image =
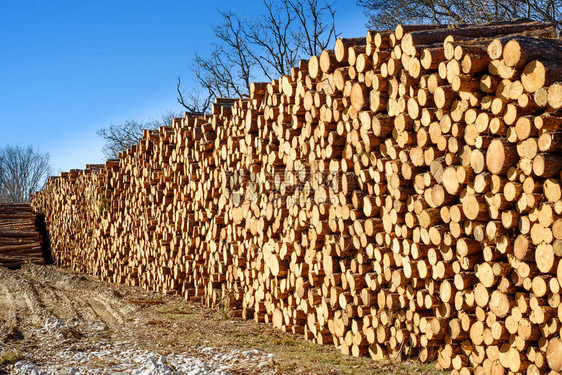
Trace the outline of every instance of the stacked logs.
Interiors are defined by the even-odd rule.
[[[366,38],[338,39],[334,49],[303,61],[287,75],[271,82],[252,84],[248,99],[217,99],[210,115],[176,118],[170,126],[145,131],[140,142],[103,166],[90,166],[54,177],[33,199],[34,207],[46,214],[54,255],[59,265],[91,273],[103,279],[181,295],[210,306],[228,305],[236,315],[269,323],[322,344],[331,344],[354,356],[370,355],[374,359],[415,357],[458,373],[543,373],[562,370],[562,306],[559,295],[562,282],[562,151],[561,78],[562,46],[552,25],[524,20],[477,25],[398,26],[394,32],[368,32]]]
[[[0,204],[0,266],[15,268],[19,267],[25,262],[32,262],[38,264],[44,264],[44,259],[41,244],[42,241],[39,233],[36,229],[36,216],[32,211],[30,203],[22,203],[20,204]]]

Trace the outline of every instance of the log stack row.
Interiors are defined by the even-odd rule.
[[[252,84],[249,99],[217,99],[210,115],[176,118],[170,126],[145,131],[139,143],[106,164],[71,171],[49,181],[45,189],[34,196],[34,208],[46,214],[55,260],[62,266],[91,273],[103,279],[182,295],[210,306],[225,305],[243,317],[269,323],[322,344],[333,344],[346,354],[383,359],[417,358],[457,373],[556,373],[562,371],[562,306],[559,293],[562,282],[562,139],[561,86],[562,46],[552,25],[524,20],[477,25],[398,26],[395,31],[369,32],[365,38],[339,39],[334,48],[302,62],[289,74],[271,82]]]
[[[0,266],[11,268],[15,268],[19,267],[25,262],[32,262],[38,264],[44,264],[44,259],[41,246],[42,240],[40,233],[36,230],[36,216],[33,212],[30,203],[23,203],[19,204],[0,204]]]

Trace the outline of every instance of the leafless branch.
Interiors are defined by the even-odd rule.
[[[190,69],[197,87],[207,95],[187,95],[182,91],[178,80],[178,102],[189,110],[196,108],[207,110],[209,104],[215,97],[241,97],[248,96],[251,82],[255,80],[270,80],[282,75],[289,74],[292,67],[297,65],[300,59],[316,55],[334,43],[336,38],[334,1],[326,0],[263,0],[264,13],[253,20],[229,11],[220,12],[223,22],[214,28],[217,41],[210,55],[204,56],[196,54]]]
[[[202,114],[208,111],[213,95],[210,91],[205,96],[201,92],[201,88],[197,88],[188,93],[185,92],[181,85],[181,77],[177,77],[177,90],[178,96],[177,100],[189,113],[194,114]]]
[[[5,203],[24,202],[28,202],[32,193],[40,189],[44,184],[48,175],[50,174],[49,154],[44,154],[30,146],[25,147],[8,145],[4,147],[0,148],[0,202]]]
[[[103,150],[104,154],[109,158],[116,158],[120,152],[125,150],[132,146],[137,144],[142,135],[144,129],[154,129],[160,126],[170,125],[174,117],[181,117],[181,115],[172,112],[168,112],[163,115],[161,120],[138,121],[132,120],[128,120],[121,124],[111,124],[108,128],[103,128],[97,131],[97,135],[101,137],[105,143]]]
[[[397,24],[444,23],[485,22],[505,20],[517,18],[529,18],[541,21],[554,23],[559,31],[562,26],[562,0],[432,0],[358,0],[356,4],[363,8],[368,18],[367,27],[382,30],[394,29]]]

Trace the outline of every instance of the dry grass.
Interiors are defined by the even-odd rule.
[[[160,306],[158,310],[166,320],[176,322],[178,336],[195,346],[208,346],[243,349],[258,349],[275,355],[276,369],[281,374],[355,374],[359,375],[376,374],[402,374],[406,375],[423,374],[444,374],[432,364],[421,364],[410,360],[398,363],[392,362],[375,362],[368,357],[356,358],[350,356],[342,355],[335,347],[317,345],[297,335],[285,334],[268,325],[235,318],[226,318],[223,310],[211,310],[191,303],[180,303]]]
[[[23,357],[22,353],[18,350],[9,350],[9,351],[2,353],[0,353],[0,366],[6,366],[10,364],[15,363],[22,359],[23,359]]]

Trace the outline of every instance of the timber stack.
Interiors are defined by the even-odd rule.
[[[27,203],[16,203],[14,204],[0,204],[0,266],[11,268],[15,268],[19,267],[26,262],[32,262],[38,264],[44,264],[44,259],[41,246],[42,240],[40,233],[36,229],[36,215],[32,212],[31,204]]]
[[[270,82],[252,84],[248,99],[217,99],[209,115],[176,118],[170,126],[145,131],[141,141],[112,161],[52,177],[44,190],[33,196],[34,208],[45,213],[57,264],[90,273],[108,281],[141,286],[166,293],[176,293],[211,306],[227,303],[236,315],[270,323],[284,331],[301,334],[317,343],[336,345],[343,353],[380,359],[418,358],[424,362],[432,361],[455,374],[560,373],[562,369],[562,261],[562,111],[562,44],[552,25],[525,20],[473,25],[407,25],[385,32],[369,31],[365,38],[339,39],[333,48],[302,62],[287,75]]]

